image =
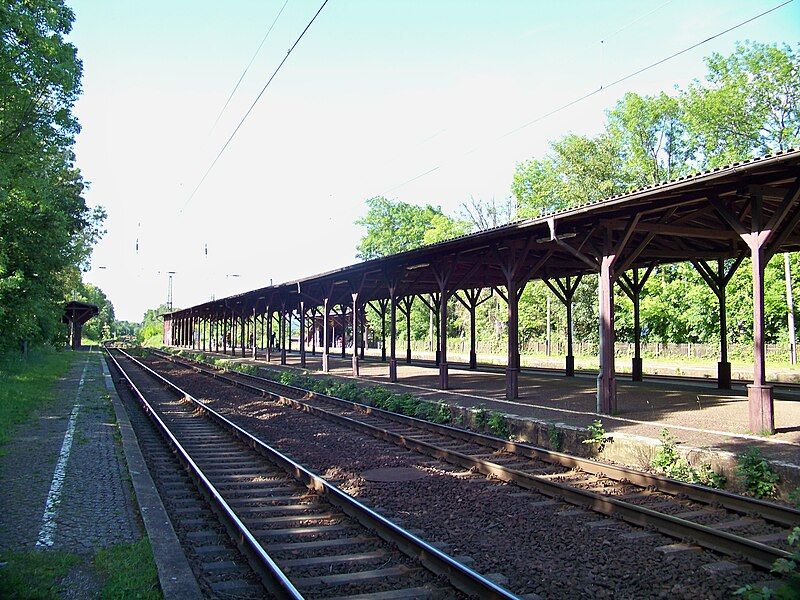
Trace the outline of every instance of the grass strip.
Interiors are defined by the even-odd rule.
[[[70,568],[82,562],[79,557],[71,553],[55,551],[30,551],[28,552],[12,552],[0,554],[0,597],[11,599],[58,599],[62,590],[60,582],[68,573]]]
[[[117,545],[110,548],[98,551],[95,557],[95,566],[105,579],[104,585],[100,593],[100,597],[106,599],[126,599],[133,598],[143,600],[157,600],[163,598],[159,585],[157,571],[149,541],[146,537],[136,542]]]
[[[34,411],[49,404],[55,396],[55,385],[69,370],[73,364],[81,355],[67,351],[58,351],[51,348],[40,348],[30,352],[27,359],[16,353],[0,354],[0,447],[11,439],[15,427],[29,418]]]

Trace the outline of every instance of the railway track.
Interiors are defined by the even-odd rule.
[[[249,562],[270,594],[282,598],[347,598],[385,600],[408,598],[451,598],[470,597],[511,599],[515,596],[370,509],[253,436],[122,350],[108,349],[109,358],[143,408]]]
[[[682,482],[628,468],[615,466],[456,428],[432,423],[349,401],[278,383],[263,377],[228,371],[222,372],[197,362],[157,352],[160,357],[216,379],[404,447],[520,486],[610,516],[740,559],[767,570],[777,558],[790,558],[786,539],[792,527],[800,526],[800,511],[773,503]]]

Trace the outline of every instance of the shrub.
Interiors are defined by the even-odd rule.
[[[487,421],[487,425],[490,432],[499,437],[504,439],[508,439],[510,434],[508,422],[505,415],[496,411],[492,411]]]
[[[737,457],[737,463],[736,472],[743,481],[748,492],[756,498],[771,498],[777,496],[777,484],[779,480],[778,476],[772,469],[757,447],[751,447]]]
[[[678,452],[676,440],[665,427],[661,433],[661,443],[650,465],[657,471],[673,479],[690,483],[698,484],[714,488],[722,488],[726,485],[727,479],[724,474],[715,472],[710,464],[703,464],[696,468],[691,466],[686,459],[682,458]]]

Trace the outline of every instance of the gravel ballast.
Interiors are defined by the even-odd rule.
[[[470,566],[485,575],[500,573],[502,583],[517,594],[537,594],[547,598],[725,598],[743,584],[769,579],[767,574],[744,567],[723,568],[726,557],[709,552],[675,547],[677,540],[642,530],[516,487],[478,476],[318,418],[274,403],[160,359],[150,358],[147,362],[181,386],[257,436],[409,529],[417,530],[424,539],[439,544],[454,557],[470,557]],[[369,481],[362,476],[365,471],[389,467],[411,467],[427,473],[423,479],[398,482]]]

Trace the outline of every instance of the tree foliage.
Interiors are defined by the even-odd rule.
[[[365,216],[357,220],[356,224],[364,227],[367,231],[357,246],[357,257],[366,260],[413,249],[420,246],[435,243],[466,233],[469,229],[467,224],[445,215],[440,208],[429,205],[419,206],[403,202],[389,200],[383,197],[375,197],[366,201],[367,211]]]
[[[83,328],[83,337],[97,342],[114,337],[117,333],[117,323],[115,319],[114,306],[101,289],[91,284],[83,283],[76,295],[77,300],[98,306],[99,313],[85,324]]]
[[[726,58],[716,52],[706,59],[707,73],[705,82],[695,81],[679,98],[687,130],[687,141],[697,165],[706,168],[722,165],[796,147],[800,140],[800,53],[787,44],[780,46],[747,42],[738,45],[735,52]]]
[[[89,210],[82,195],[86,184],[74,163],[73,145],[79,126],[71,109],[80,92],[81,66],[75,47],[63,39],[71,31],[73,12],[60,0],[12,0],[0,4],[0,209],[0,329],[4,334],[0,339],[0,346],[18,345],[23,339],[35,343],[49,340],[60,334],[58,323],[65,299],[80,285],[80,268],[86,267],[92,245],[101,234],[102,209]]]
[[[143,345],[154,346],[162,345],[163,337],[163,322],[160,315],[170,312],[170,308],[167,305],[163,304],[158,307],[153,309],[148,309],[144,314],[141,326],[136,333],[138,342]],[[171,310],[178,311],[178,307]]]

